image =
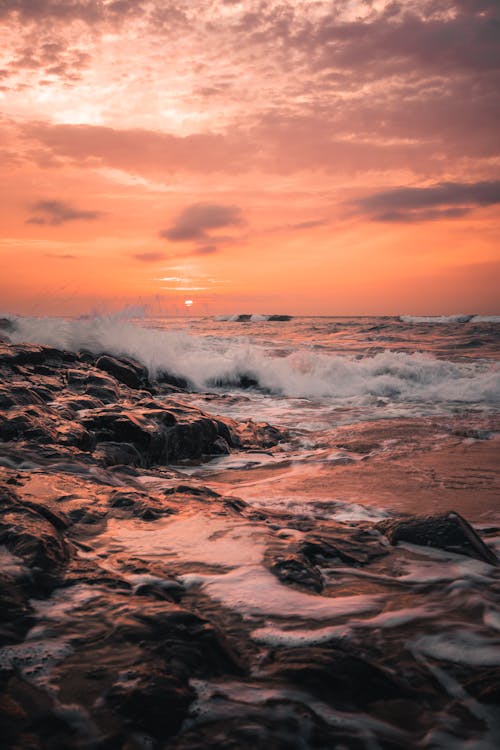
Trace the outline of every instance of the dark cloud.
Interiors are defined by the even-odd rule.
[[[209,239],[211,230],[240,225],[242,221],[240,207],[233,205],[198,203],[187,206],[176,218],[172,226],[160,232],[161,236],[174,242]],[[199,254],[203,254],[203,247],[205,252],[210,252],[211,245],[203,245]]]
[[[357,200],[354,206],[374,220],[388,222],[404,222],[425,221],[449,218],[458,218],[470,212],[474,208],[494,205],[500,203],[500,181],[482,181],[474,183],[462,183],[448,182],[426,187],[401,187],[376,193]]]
[[[315,220],[306,221],[288,225],[288,228],[294,230],[303,230],[313,228],[320,226],[323,226],[327,224],[327,219],[319,219]]]
[[[136,260],[147,263],[151,262],[155,262],[163,260],[166,258],[166,254],[159,252],[145,252],[143,253],[139,253],[132,255]]]
[[[192,251],[191,255],[206,255],[213,254],[217,252],[217,246],[212,244],[206,244],[208,245],[203,245],[196,248]]]
[[[180,170],[196,172],[230,172],[240,171],[249,163],[255,144],[236,135],[227,136],[209,133],[192,134],[185,137],[141,129],[117,129],[103,126],[81,125],[55,125],[35,121],[22,127],[22,133],[25,138],[42,145],[54,156],[64,157],[70,161],[92,167],[99,164],[135,173],[160,176]]]
[[[39,225],[48,225],[55,226],[78,220],[85,221],[93,221],[99,219],[102,214],[96,211],[83,210],[77,209],[65,202],[57,200],[50,200],[48,201],[40,201],[30,206],[35,215],[28,218],[25,223]]]
[[[100,0],[3,0],[0,4],[0,17],[15,14],[25,21],[33,21],[40,22],[46,20],[58,20],[67,22],[77,20],[83,21],[90,24],[106,19],[120,16],[139,15],[145,3],[140,0],[119,0],[105,4]]]

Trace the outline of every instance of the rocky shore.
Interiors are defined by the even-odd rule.
[[[218,455],[247,450],[279,451],[285,435],[270,425],[250,420],[241,424],[191,407],[184,383],[164,372],[152,383],[144,366],[128,359],[3,342],[0,349],[0,731],[2,747],[22,750],[170,748],[174,750],[303,749],[495,747],[500,740],[500,618],[498,611],[500,584],[495,546],[500,530],[491,526],[478,533],[458,513],[343,523],[257,510],[236,497],[223,496],[180,470]]]

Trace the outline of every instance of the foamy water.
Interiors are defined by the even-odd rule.
[[[300,319],[283,322],[269,322],[264,316],[244,323],[206,319],[186,322],[145,320],[133,322],[117,315],[92,319],[17,318],[10,339],[18,343],[36,343],[75,351],[84,349],[130,356],[145,364],[153,378],[162,371],[185,378],[195,391],[237,388],[243,378],[250,379],[262,391],[284,398],[325,399],[337,405],[375,407],[388,400],[391,406],[410,406],[414,413],[428,414],[430,408],[455,405],[497,406],[500,402],[500,368],[495,359],[500,332],[500,322],[475,323],[472,316],[454,316],[446,319],[455,332],[443,334],[413,332],[411,327],[398,320],[370,319]],[[411,320],[439,322],[431,317]]]

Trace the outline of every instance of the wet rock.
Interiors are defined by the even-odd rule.
[[[52,363],[56,364],[73,362],[77,361],[77,355],[71,352],[68,352],[53,348],[34,345],[8,345],[4,343],[0,343],[0,366],[15,367],[22,365],[36,365],[46,363]]]
[[[21,384],[10,384],[8,385],[0,386],[0,409],[7,409],[14,406],[33,404],[41,405],[43,401],[32,389],[25,385]]]
[[[316,566],[312,565],[297,554],[287,554],[289,555],[275,561],[269,568],[274,575],[283,583],[288,584],[296,584],[302,587],[313,590],[318,593],[323,590],[323,580],[321,572]]]
[[[318,564],[337,559],[351,565],[364,565],[379,557],[387,554],[387,550],[383,545],[379,534],[373,534],[360,528],[345,528],[337,531],[318,533],[314,531],[310,532],[298,546],[298,552],[307,560],[314,564]]]
[[[362,730],[351,729],[329,726],[310,708],[299,702],[284,698],[278,699],[268,699],[258,706],[223,700],[221,695],[221,713],[225,713],[225,717],[205,722],[195,719],[195,726],[179,734],[168,747],[172,750],[365,750],[369,746],[365,743]],[[388,750],[394,747],[391,743],[383,746]]]
[[[74,747],[75,735],[74,729],[65,719],[55,701],[48,693],[24,680],[14,673],[10,671],[0,683],[1,746],[7,750],[53,750]]]
[[[0,437],[5,441],[25,439],[31,439],[46,443],[51,443],[55,441],[54,420],[49,417],[44,410],[35,406],[30,406],[25,408],[13,407],[6,414],[0,415]]]
[[[108,441],[110,442],[100,442],[93,454],[96,459],[106,467],[110,467],[122,465],[138,467],[144,466],[144,460],[135,446],[129,443]]]
[[[482,703],[491,704],[497,707],[500,706],[500,667],[491,667],[489,668],[483,668],[475,671],[473,675],[466,678],[464,682],[465,690],[477,700]]]
[[[136,731],[143,731],[158,740],[165,740],[177,732],[185,719],[190,703],[194,700],[195,694],[188,684],[177,677],[163,673],[159,670],[151,670],[146,673],[128,669],[111,688],[107,695],[106,701],[112,708],[123,716],[127,724]]]
[[[70,389],[96,398],[100,400],[104,403],[115,403],[119,397],[119,388],[116,379],[105,373],[94,370],[68,369],[67,372],[67,384]]]
[[[102,355],[96,360],[95,367],[108,373],[122,383],[133,389],[140,389],[146,386],[149,382],[147,369],[138,363],[128,359],[112,357],[107,355]]]
[[[195,614],[169,602],[149,601],[140,597],[130,597],[115,620],[115,632],[120,638],[133,643],[148,642],[167,666],[170,674],[186,679],[196,676],[212,676],[222,674],[241,674],[242,666],[220,632],[213,626]]]
[[[226,386],[232,388],[250,389],[251,388],[261,388],[260,384],[257,378],[253,375],[249,373],[236,373],[232,376],[212,378],[208,382],[208,386],[220,388]]]
[[[153,520],[163,515],[168,515],[172,513],[172,509],[165,503],[161,503],[161,501],[144,493],[127,490],[116,490],[110,493],[109,500],[109,506],[114,509],[119,509],[126,512],[123,515],[140,518],[144,520]]]
[[[498,565],[498,560],[494,552],[486,545],[468,522],[458,513],[452,511],[445,514],[394,521],[384,521],[378,524],[378,528],[384,532],[392,544],[396,544],[401,541],[423,546],[429,546],[469,556],[483,561],[493,565]]]
[[[263,667],[263,675],[270,679],[292,682],[323,700],[334,702],[337,706],[356,706],[364,708],[377,701],[412,695],[410,689],[398,679],[367,656],[347,649],[333,647],[309,647],[287,648],[276,650],[269,655],[267,664]]]
[[[156,381],[161,384],[169,385],[182,390],[187,390],[190,388],[190,384],[188,380],[181,376],[175,375],[166,371],[160,371],[156,376]]]
[[[23,581],[19,580],[19,576],[10,575],[4,571],[0,571],[0,647],[6,644],[17,642],[34,623],[33,610],[29,602],[29,585],[23,585]]]
[[[30,508],[19,505],[4,506],[0,518],[0,544],[4,544],[11,553],[22,560],[41,584],[50,586],[54,583],[68,561],[70,555],[69,548],[58,531],[46,518]]]
[[[8,318],[3,317],[1,318],[0,319],[0,331],[9,333],[14,331],[15,329],[15,325],[14,321]]]
[[[233,423],[231,426],[231,433],[233,437],[233,445],[246,449],[257,447],[264,448],[264,449],[273,447],[286,440],[288,436],[284,430],[280,430],[266,423],[259,423],[249,419],[248,421],[239,423]]]

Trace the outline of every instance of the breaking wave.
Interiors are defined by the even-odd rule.
[[[163,371],[187,379],[195,390],[205,390],[216,385],[258,387],[279,396],[311,398],[331,398],[337,401],[384,398],[399,402],[490,404],[500,403],[500,367],[497,363],[475,362],[454,362],[436,358],[428,354],[385,351],[363,357],[330,354],[302,348],[280,357],[264,345],[213,336],[196,336],[180,331],[164,331],[142,327],[117,316],[87,319],[15,318],[15,330],[8,334],[13,343],[33,343],[75,351],[81,350],[133,357],[143,363],[153,377]]]
[[[267,315],[261,314],[235,314],[233,315],[220,315],[215,317],[214,320],[220,322],[265,322],[269,321],[274,322],[285,322],[291,320],[292,316],[288,315],[276,314]]]
[[[500,323],[500,316],[491,315],[455,314],[456,315],[444,316],[399,316],[399,320],[405,323],[413,323],[417,324],[424,323],[447,324],[472,323]]]

